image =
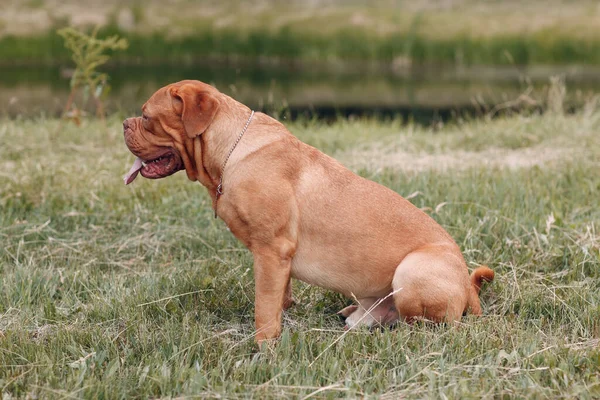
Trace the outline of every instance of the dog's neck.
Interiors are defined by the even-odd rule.
[[[213,184],[218,185],[221,179],[223,165],[236,143],[245,126],[248,122],[251,111],[248,107],[235,107],[235,108],[224,106],[219,109],[219,114],[214,120],[210,127],[203,135],[203,164]],[[232,158],[236,158],[242,153],[244,138],[242,138],[231,155]],[[222,102],[226,104],[229,102]]]

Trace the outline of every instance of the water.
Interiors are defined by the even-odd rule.
[[[366,115],[409,118],[421,123],[430,123],[463,115],[480,116],[500,105],[519,108],[527,104],[532,107],[543,107],[551,75],[560,75],[565,79],[568,90],[567,103],[577,106],[600,90],[600,70],[580,68],[532,68],[524,70],[515,67],[503,68],[404,68],[395,70],[373,66],[331,65],[326,67],[304,66],[296,64],[278,64],[210,63],[203,65],[178,67],[166,66],[114,66],[104,70],[110,75],[111,89],[104,102],[108,113],[119,112],[125,115],[137,115],[141,106],[156,89],[169,83],[184,79],[197,79],[211,84],[254,109],[265,111],[283,118],[295,118],[301,116],[331,119],[341,116],[359,116]],[[0,71],[0,115],[12,117],[57,116],[61,114],[69,92],[69,75],[71,71],[67,68],[3,67]],[[93,103],[84,104],[80,95],[76,100],[76,106],[93,113]]]

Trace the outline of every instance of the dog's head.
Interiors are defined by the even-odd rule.
[[[190,179],[195,179],[195,151],[194,140],[208,129],[214,118],[219,108],[219,92],[211,86],[198,81],[182,81],[164,87],[155,92],[147,102],[142,106],[142,117],[128,118],[123,122],[125,142],[129,150],[138,157],[124,179],[126,184],[131,183],[139,173],[146,178],[153,179],[162,178],[173,174],[178,171],[185,169]]]

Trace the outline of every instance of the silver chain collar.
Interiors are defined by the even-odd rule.
[[[224,171],[227,163],[231,155],[240,141],[242,137],[245,133],[253,118],[255,112],[252,110],[250,115],[245,125],[236,140],[229,152],[222,165],[219,183],[216,189],[215,210],[215,218],[217,218],[217,202],[219,198],[224,193],[222,189],[223,187],[223,181]]]

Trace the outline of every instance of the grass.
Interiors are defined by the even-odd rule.
[[[15,2],[0,14],[0,59],[3,64],[54,64],[68,61],[68,56],[54,30],[69,24],[80,26],[101,25],[105,34],[116,33],[127,37],[131,44],[128,51],[115,57],[118,63],[192,64],[214,59],[237,59],[314,62],[351,61],[356,64],[381,63],[398,67],[412,64],[491,65],[531,65],[600,64],[600,42],[597,21],[599,10],[595,3],[585,0],[574,2],[548,1],[489,1],[485,3],[469,0],[447,4],[443,2],[378,1],[369,3],[336,1],[330,2],[285,2],[270,0],[240,4],[234,1],[204,2],[200,7],[197,2],[181,1],[169,6],[155,0],[142,3],[121,4],[113,1],[90,5],[88,1],[65,1],[61,6],[42,0],[34,2]]]
[[[74,398],[222,397],[233,398],[441,397],[454,398],[596,398],[600,397],[600,211],[598,207],[600,150],[600,114],[591,104],[582,112],[566,116],[559,113],[516,115],[431,128],[369,120],[341,121],[332,125],[303,121],[288,124],[297,136],[337,157],[359,173],[394,189],[428,212],[450,232],[462,248],[470,268],[484,263],[496,270],[496,280],[482,291],[483,318],[466,317],[460,327],[401,324],[394,329],[344,332],[335,312],[349,302],[339,295],[295,281],[294,290],[298,304],[285,314],[282,339],[269,349],[258,350],[252,341],[254,288],[251,256],[213,215],[207,194],[199,185],[188,182],[183,173],[161,181],[138,180],[126,188],[120,179],[133,159],[123,144],[119,117],[109,118],[107,125],[87,120],[79,127],[41,118],[32,120],[2,120],[0,128],[0,392],[5,397]]]

